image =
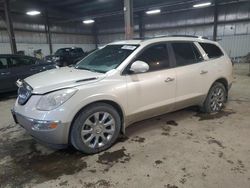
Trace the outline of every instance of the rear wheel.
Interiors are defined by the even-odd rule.
[[[222,83],[216,81],[210,89],[206,99],[203,105],[202,111],[206,113],[213,113],[221,111],[225,105],[225,104],[227,100],[227,91],[225,87]]]
[[[80,112],[73,123],[70,137],[71,143],[75,148],[84,153],[91,154],[99,152],[107,149],[113,145],[117,139],[119,135],[121,127],[121,119],[118,113],[114,107],[108,104],[104,103],[96,103],[87,107]]]

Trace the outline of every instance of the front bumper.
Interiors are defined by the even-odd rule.
[[[12,109],[11,111],[14,119],[16,123],[23,127],[24,129],[38,141],[50,146],[62,147],[67,145],[68,143],[68,138],[69,130],[68,132],[69,123],[62,123],[59,121],[50,121],[38,120],[23,116],[14,110]],[[50,127],[49,126],[51,125],[54,125]],[[48,127],[50,128],[46,128],[48,129],[45,128]]]

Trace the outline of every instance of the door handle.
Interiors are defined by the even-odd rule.
[[[165,82],[170,82],[176,80],[173,78],[169,77],[165,79]]]
[[[207,74],[209,72],[205,70],[203,70],[199,73],[202,74]]]
[[[36,71],[38,69],[34,68],[31,68],[30,71]]]
[[[10,72],[2,72],[1,75],[10,75]]]

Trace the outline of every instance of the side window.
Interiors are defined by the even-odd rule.
[[[183,66],[192,64],[197,63],[203,60],[203,59],[200,53],[194,44],[195,43],[189,42],[173,42],[172,45],[173,50],[175,55],[176,61],[177,66]]]
[[[84,53],[82,49],[80,48],[76,48],[74,51],[74,53],[80,53],[78,54]]]
[[[81,52],[77,49],[72,49],[70,53],[72,55],[79,55],[80,53]]]
[[[23,66],[32,65],[36,63],[36,60],[32,58],[24,57],[13,57],[12,59],[11,57],[10,66],[12,67],[16,67]]]
[[[135,59],[138,60],[143,61],[147,63],[148,63],[149,67],[149,71],[154,71],[163,69],[168,68],[169,68],[169,58],[167,49],[167,45],[165,44],[159,44],[148,48],[141,54]]]
[[[8,68],[8,65],[7,58],[0,58],[0,69],[4,69]]]
[[[204,50],[210,59],[211,58],[218,58],[224,55],[222,51],[221,51],[219,47],[213,44],[207,43],[199,43]]]

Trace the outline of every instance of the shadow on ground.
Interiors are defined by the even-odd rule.
[[[55,179],[62,175],[70,175],[75,173],[87,167],[87,163],[81,159],[85,156],[83,154],[69,148],[69,149],[54,151],[48,154],[43,154],[42,151],[37,149],[38,144],[32,138],[27,140],[15,141],[7,141],[1,142],[0,149],[1,167],[0,178],[1,186],[5,187],[9,185],[13,187],[18,187],[30,182],[39,183],[53,179]]]

